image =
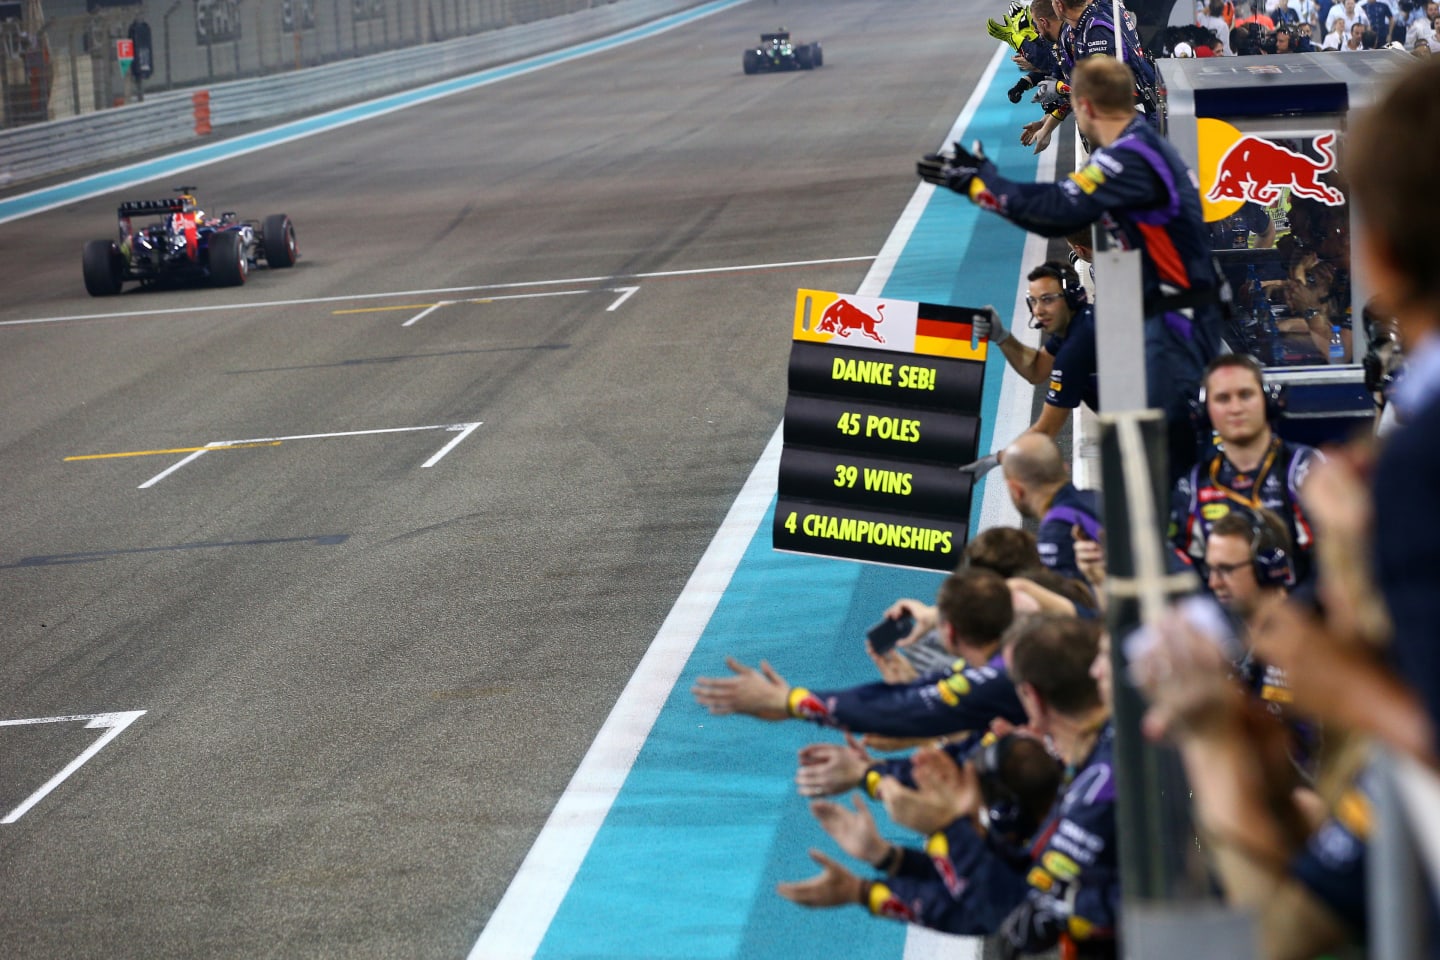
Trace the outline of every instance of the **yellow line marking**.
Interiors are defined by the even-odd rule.
[[[430,308],[437,307],[439,303],[421,304],[387,306],[333,310],[332,315],[358,314],[376,312],[384,312]]]
[[[342,315],[422,309],[432,309],[443,306],[453,305],[457,301],[447,301],[442,303],[385,306],[366,308],[357,308],[338,310],[333,310],[331,315]],[[466,299],[458,302],[472,304],[490,304],[496,302],[493,298]]]
[[[74,461],[116,458],[188,453],[200,451],[220,451],[253,447],[276,446],[281,445],[281,440],[272,442],[178,448],[85,455],[70,456],[63,458],[65,462]]]

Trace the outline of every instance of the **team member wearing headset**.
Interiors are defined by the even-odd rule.
[[[1045,404],[1039,417],[1029,430],[1056,437],[1072,411],[1083,402],[1093,410],[1099,411],[1098,384],[1094,312],[1077,272],[1071,266],[1059,261],[1046,261],[1028,273],[1027,303],[1032,327],[1043,331],[1047,339],[1039,349],[1025,345],[1014,338],[993,309],[975,324],[976,333],[998,347],[1009,364],[1027,383],[1047,385]],[[1000,463],[1002,453],[997,451],[970,467],[978,477]]]
[[[1222,354],[1208,365],[1203,382],[1201,432],[1213,430],[1218,442],[1212,452],[1177,481],[1172,496],[1170,539],[1175,548],[1195,560],[1202,561],[1213,524],[1233,511],[1271,511],[1283,520],[1293,546],[1291,558],[1295,582],[1308,583],[1312,570],[1313,533],[1298,493],[1311,467],[1324,458],[1313,447],[1284,440],[1273,430],[1280,406],[1278,392],[1266,386],[1260,363],[1246,354]]]
[[[1105,56],[1088,56],[1076,66],[1071,95],[1079,129],[1095,146],[1087,166],[1056,183],[1023,183],[1004,178],[978,147],[967,150],[957,145],[953,153],[927,155],[916,166],[921,179],[953,189],[1026,230],[1046,236],[1063,237],[1098,221],[1117,250],[1139,250],[1144,322],[1147,406],[1162,410],[1166,420],[1169,474],[1172,482],[1194,464],[1197,447],[1188,405],[1197,392],[1205,363],[1221,352],[1221,306],[1228,293],[1215,269],[1195,178],[1176,152],[1134,108],[1134,76],[1129,65]]]

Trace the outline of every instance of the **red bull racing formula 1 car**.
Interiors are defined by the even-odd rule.
[[[762,34],[760,44],[743,52],[743,69],[745,74],[776,71],[809,70],[823,65],[823,51],[819,42],[798,45],[791,42],[789,31],[782,31]]]
[[[263,222],[238,219],[236,213],[226,211],[213,219],[200,210],[191,186],[176,187],[181,195],[165,199],[123,202],[118,208],[119,240],[94,240],[85,244],[82,263],[85,287],[93,297],[118,294],[126,281],[139,281],[142,287],[167,282],[206,280],[218,286],[238,286],[245,282],[252,267],[262,264],[273,269],[293,266],[299,254],[293,225],[286,214],[269,215]],[[131,224],[133,216],[156,218],[138,229]]]

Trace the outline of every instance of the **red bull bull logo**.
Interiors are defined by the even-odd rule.
[[[1237,212],[1243,204],[1252,203],[1274,209],[1284,209],[1291,198],[1305,198],[1332,207],[1346,204],[1345,192],[1322,179],[1337,169],[1336,131],[1288,137],[1282,142],[1242,132],[1227,122],[1203,117],[1197,121],[1200,192],[1206,221],[1217,222]]]
[[[947,856],[933,856],[932,861],[937,873],[951,896],[957,898],[961,895],[968,884],[964,878],[960,877],[954,865]]]
[[[802,689],[801,696],[796,697],[790,707],[792,714],[798,717],[816,722],[827,723],[831,722],[831,713],[826,704],[812,693]]]
[[[844,299],[838,299],[826,308],[816,329],[820,332],[833,333],[840,337],[848,339],[852,332],[857,332],[881,344],[885,343],[885,339],[876,328],[884,319],[884,304],[877,304],[876,309],[878,315],[874,316]]]
[[[1214,184],[1206,196],[1213,202],[1232,198],[1269,206],[1281,199],[1283,190],[1288,188],[1294,195],[1319,201],[1330,206],[1344,205],[1345,197],[1339,190],[1321,181],[1320,176],[1336,169],[1336,157],[1333,147],[1335,133],[1328,133],[1314,139],[1313,146],[1322,159],[1318,160],[1262,138],[1248,135],[1235,142],[1221,158],[1217,166]]]

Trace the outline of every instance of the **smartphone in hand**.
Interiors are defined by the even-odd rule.
[[[882,655],[894,648],[900,640],[908,636],[915,626],[915,620],[913,616],[906,615],[895,619],[886,617],[869,628],[866,635],[871,648],[875,654]]]

